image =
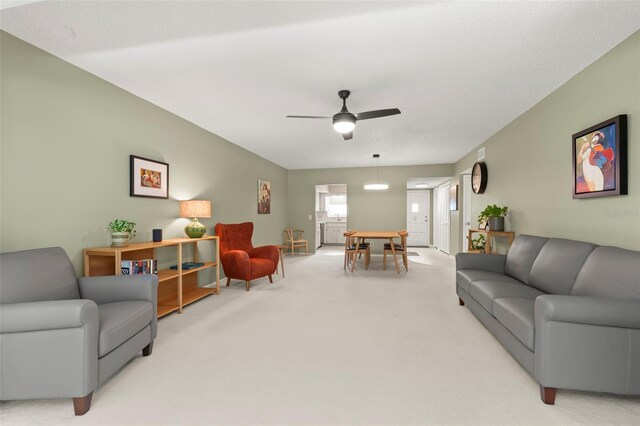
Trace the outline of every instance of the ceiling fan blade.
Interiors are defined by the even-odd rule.
[[[297,118],[316,119],[328,119],[333,117],[319,116],[310,116],[292,115],[288,115],[287,118]]]
[[[399,109],[395,108],[390,109],[378,110],[357,113],[355,114],[358,120],[363,120],[367,119],[378,118],[388,116],[399,114],[401,113]]]
[[[353,132],[348,132],[350,133],[343,133],[342,135],[345,141],[346,140],[351,140],[353,137]]]

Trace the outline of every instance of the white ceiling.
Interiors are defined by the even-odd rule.
[[[259,1],[128,1],[44,1],[3,9],[0,13],[0,28],[288,169],[370,166],[371,153],[382,154],[381,166],[447,163],[454,162],[640,28],[640,1],[467,2]],[[398,107],[402,115],[358,122],[352,141],[345,141],[332,129],[330,121],[287,119],[285,115],[332,115],[341,108],[337,93],[341,88],[353,91],[347,105],[352,112]]]

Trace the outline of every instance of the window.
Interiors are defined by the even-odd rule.
[[[326,197],[326,207],[328,215],[334,217],[338,216],[345,217],[347,216],[347,200],[345,195],[332,195]]]

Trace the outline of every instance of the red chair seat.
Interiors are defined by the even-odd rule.
[[[274,262],[270,259],[256,258],[250,258],[249,260],[251,264],[251,279],[253,279],[265,276],[270,275],[274,272],[275,268]]]

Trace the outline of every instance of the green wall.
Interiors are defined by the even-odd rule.
[[[436,165],[385,167],[380,167],[381,181],[389,184],[389,189],[384,191],[365,191],[363,187],[365,183],[376,179],[375,167],[329,169],[289,170],[288,183],[289,205],[288,209],[289,225],[295,228],[302,229],[310,242],[315,240],[315,186],[319,184],[346,184],[348,201],[348,225],[349,229],[374,230],[397,230],[406,229],[406,186],[408,178],[423,177],[442,177],[453,176],[454,168],[452,164]],[[310,214],[313,220],[307,219]],[[373,251],[381,251],[380,247]]]
[[[472,194],[472,226],[479,212],[488,204],[508,205],[511,212],[507,218],[508,229],[520,234],[524,233],[573,239],[640,250],[640,114],[640,32],[637,32],[582,71],[456,163],[456,175],[472,166],[477,158],[477,149],[484,145],[489,178],[486,193],[479,195]],[[628,195],[587,199],[572,199],[572,134],[620,114],[628,114]],[[457,214],[451,218],[459,230],[462,225]],[[452,241],[452,246],[460,247],[458,238]]]
[[[213,218],[201,220],[212,235],[215,222],[232,223],[252,220],[255,224],[254,244],[278,243],[282,240],[281,231],[287,224],[287,171],[280,167],[74,66],[4,32],[0,32],[1,194],[1,251],[9,251],[50,246],[62,246],[72,259],[77,273],[82,273],[82,248],[109,245],[111,240],[105,225],[115,217],[136,221],[138,234],[134,241],[150,241],[152,228],[163,228],[165,238],[181,237],[188,220],[178,218],[179,199],[207,199],[212,201]],[[166,162],[170,165],[170,200],[129,197],[129,158],[131,154]],[[269,179],[272,184],[271,215],[257,215],[257,178]]]

